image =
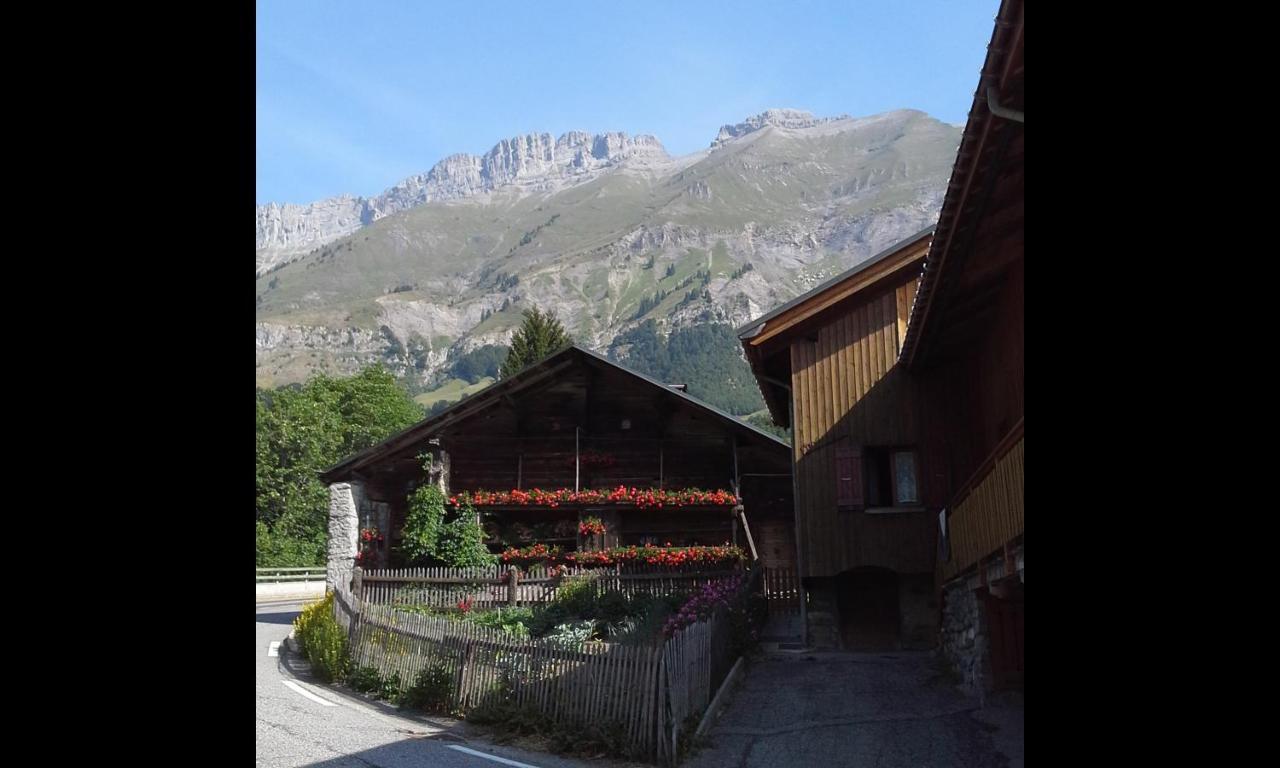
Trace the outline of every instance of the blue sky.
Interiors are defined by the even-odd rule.
[[[335,2],[324,0],[259,0],[257,14],[257,201],[302,203],[344,193],[370,196],[456,152],[485,153],[501,138],[532,132],[618,131],[655,134],[674,156],[706,148],[724,123],[734,123],[773,106],[806,109],[820,116],[845,113],[859,117],[898,108],[918,108],[948,123],[964,124],[998,8],[999,0],[810,2],[793,0],[719,2],[636,0],[621,2],[454,0]]]

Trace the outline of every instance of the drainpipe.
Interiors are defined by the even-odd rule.
[[[988,109],[992,114],[1002,118],[1020,123],[1024,123],[1024,112],[1006,108],[999,104],[996,97],[996,90],[994,86],[989,86],[986,92]]]

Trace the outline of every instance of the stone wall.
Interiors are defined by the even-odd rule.
[[[977,591],[970,587],[969,579],[957,579],[943,588],[943,613],[939,649],[943,657],[959,677],[962,688],[971,695],[984,693],[990,686],[990,674],[987,631],[984,612]]]
[[[998,582],[1016,580],[1020,583],[1023,575],[1023,548],[1019,546],[1010,553],[1010,562],[1007,568],[1002,556],[983,563],[987,571],[985,586],[982,578],[977,572],[957,578],[943,586],[943,609],[939,648],[942,657],[959,676],[962,688],[970,695],[985,696],[992,688],[988,626],[981,591],[986,589],[998,594],[1002,591]]]
[[[365,495],[363,482],[330,484],[329,529],[326,584],[330,589],[339,584],[347,584],[350,580],[359,543],[359,509]]]

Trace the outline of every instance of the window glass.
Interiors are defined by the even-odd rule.
[[[895,503],[901,505],[919,503],[919,498],[917,488],[915,454],[910,451],[894,452],[893,459],[894,486],[895,492]]]

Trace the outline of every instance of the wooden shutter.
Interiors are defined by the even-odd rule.
[[[860,448],[840,446],[836,448],[835,455],[836,498],[838,507],[864,507],[864,492],[863,488],[861,452]]]

